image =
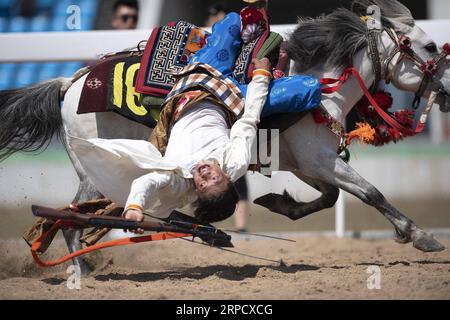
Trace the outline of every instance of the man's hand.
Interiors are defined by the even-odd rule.
[[[136,209],[130,209],[126,212],[125,217],[125,219],[133,220],[134,221],[141,222],[144,220],[144,216],[142,210]],[[143,234],[145,231],[142,229],[136,229],[138,230],[133,230],[134,233],[139,234]]]
[[[252,60],[252,63],[254,63],[255,69],[262,69],[267,71],[272,72],[272,67],[269,59],[268,58],[264,58],[260,60],[256,58]]]

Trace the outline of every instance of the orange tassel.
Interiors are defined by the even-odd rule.
[[[346,140],[346,145],[350,145],[352,141],[353,140],[357,138],[359,139],[361,143],[369,143],[375,140],[375,130],[367,123],[357,123],[356,125],[356,129],[350,132]]]

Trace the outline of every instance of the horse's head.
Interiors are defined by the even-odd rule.
[[[327,15],[323,15],[315,19],[301,18],[297,27],[290,37],[287,48],[288,55],[295,61],[295,71],[299,73],[336,74],[348,67],[349,61],[353,61],[357,54],[368,47],[375,71],[378,80],[392,81],[395,86],[402,90],[415,92],[421,97],[427,98],[434,92],[433,97],[437,97],[435,102],[439,104],[442,111],[450,112],[450,72],[447,61],[447,57],[444,53],[450,50],[447,45],[441,54],[435,43],[416,25],[409,9],[396,0],[357,0],[353,2],[351,10],[340,8]],[[378,11],[379,25],[371,25],[362,19],[374,16]]]
[[[354,2],[353,7],[354,11],[361,14],[374,5],[380,9],[381,31],[385,37],[391,44],[385,52],[380,52],[383,57],[378,63],[381,77],[385,80],[390,81],[399,89],[407,91],[415,92],[417,97],[429,98],[432,92],[435,92],[435,103],[439,104],[442,112],[450,112],[450,70],[447,58],[450,53],[450,47],[447,43],[441,51],[433,40],[422,30],[416,25],[410,11],[397,1],[387,0],[359,0]]]
[[[435,42],[422,30],[417,26],[410,27],[405,25],[397,25],[402,28],[400,33],[397,29],[393,39],[399,51],[386,68],[388,76],[396,87],[400,89],[415,92],[420,97],[428,98],[433,91],[438,93],[435,102],[440,105],[441,112],[450,112],[450,70],[446,56],[450,54],[450,48],[447,44],[440,53]]]

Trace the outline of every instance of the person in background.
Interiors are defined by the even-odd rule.
[[[247,232],[247,220],[249,208],[250,204],[248,198],[248,184],[245,175],[235,182],[235,187],[239,196],[239,201],[236,210],[234,214],[234,226],[237,231],[242,232]]]
[[[211,27],[216,23],[224,19],[224,18],[231,10],[227,7],[225,3],[221,2],[218,2],[208,7],[208,17],[205,23],[206,28],[207,27]]]
[[[113,10],[113,15],[111,24],[114,29],[119,30],[131,30],[136,29],[139,17],[139,6],[137,0],[119,0],[114,3]]]
[[[113,6],[113,14],[111,22],[111,27],[116,30],[133,30],[137,28],[139,7],[137,0],[117,0]],[[92,68],[98,64],[100,60],[93,60],[87,62],[86,66]]]
[[[19,10],[18,14],[21,16],[29,18],[33,17],[37,14],[36,5],[36,1],[34,0],[21,0],[16,2],[16,5],[18,5]]]

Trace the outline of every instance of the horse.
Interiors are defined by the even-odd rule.
[[[440,67],[434,76],[426,77],[423,63],[437,58],[440,54],[435,43],[416,25],[409,9],[397,1],[387,0],[355,0],[350,9],[338,9],[332,13],[315,18],[300,19],[297,27],[290,37],[288,51],[295,64],[295,71],[304,74],[310,74],[320,78],[337,78],[350,63],[360,76],[366,87],[373,87],[378,80],[389,81],[400,90],[415,92],[427,100],[433,93],[442,112],[450,112],[450,72],[448,67]],[[395,230],[395,241],[405,244],[412,242],[414,247],[425,252],[436,252],[445,249],[440,243],[392,205],[377,188],[363,178],[338,155],[339,138],[324,125],[316,123],[312,115],[308,114],[279,135],[279,171],[289,171],[322,194],[312,202],[298,202],[285,191],[283,195],[270,193],[259,198],[253,202],[274,212],[295,220],[335,205],[341,189],[355,196],[368,205],[374,207],[391,222]],[[148,139],[151,129],[128,120],[114,113],[97,113],[77,115],[77,109],[83,85],[87,75],[72,83],[71,79],[59,78],[26,88],[0,92],[0,160],[17,151],[34,151],[46,146],[53,134],[60,134],[72,162],[80,179],[79,189],[72,202],[103,198],[90,181],[76,157],[67,146],[66,134],[88,139],[93,138],[118,139]],[[356,78],[351,75],[338,91],[323,96],[322,105],[334,119],[343,123],[346,116],[364,95]],[[368,7],[375,6],[380,9],[382,27],[374,38],[370,39],[367,24],[360,18],[366,15]],[[80,248],[79,231],[67,230],[64,235],[71,251]],[[410,50],[404,50],[405,44],[399,39],[408,39]],[[369,47],[375,48],[377,52],[371,54]],[[75,261],[80,267],[83,261]],[[64,103],[60,109],[61,99]]]

